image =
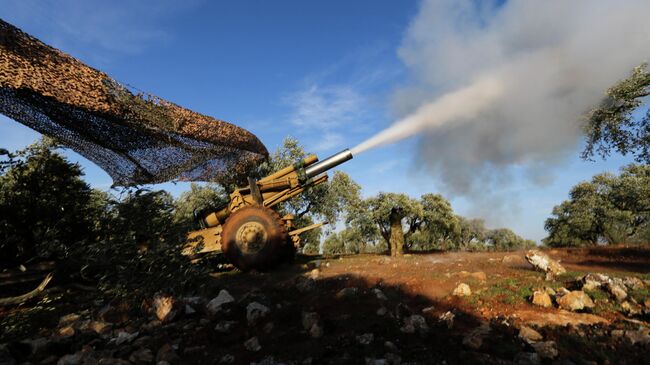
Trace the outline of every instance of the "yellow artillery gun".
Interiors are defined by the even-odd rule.
[[[229,202],[223,209],[202,215],[200,219],[203,229],[188,234],[188,243],[183,253],[189,255],[199,252],[222,251],[228,260],[241,270],[257,269],[262,270],[267,269],[292,256],[300,242],[299,234],[324,225],[319,223],[297,229],[293,223],[293,216],[289,215],[282,217],[273,208],[308,189],[327,181],[327,171],[353,158],[352,153],[346,149],[320,162],[316,156],[312,155],[259,180],[248,177],[249,185],[237,189],[231,193]]]

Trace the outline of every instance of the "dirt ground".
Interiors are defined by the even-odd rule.
[[[13,324],[12,332],[5,328],[0,333],[0,363],[97,364],[156,363],[160,365],[189,363],[278,364],[512,364],[649,364],[650,337],[648,309],[642,306],[650,297],[650,248],[608,248],[551,250],[546,252],[566,267],[567,273],[547,282],[543,273],[534,271],[524,258],[525,252],[491,253],[439,253],[413,254],[398,258],[372,255],[361,255],[331,258],[301,257],[295,263],[267,273],[216,272],[210,275],[203,290],[190,298],[172,297],[174,315],[159,321],[153,312],[154,300],[145,300],[139,308],[128,307],[114,300],[77,294],[76,306],[57,310],[38,325],[39,330],[21,331],[19,318],[27,318],[28,307],[0,312],[2,324]],[[645,287],[629,291],[629,301],[642,310],[630,313],[605,292],[592,292],[595,308],[578,312],[535,306],[529,301],[533,291],[544,287],[573,289],[577,278],[590,273],[601,273],[613,277],[635,277],[644,281]],[[451,293],[462,282],[471,288],[471,296],[456,296]],[[232,300],[217,307],[212,299],[219,296],[224,289]],[[539,338],[532,339],[520,333],[531,328]]]

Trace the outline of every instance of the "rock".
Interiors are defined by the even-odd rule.
[[[513,361],[515,364],[520,365],[539,365],[542,363],[541,359],[537,353],[523,352],[519,352],[515,357]]]
[[[302,324],[304,329],[309,333],[312,338],[319,338],[323,336],[323,331],[319,324],[320,317],[319,317],[318,313],[314,312],[302,312]]]
[[[643,281],[636,277],[627,277],[623,280],[623,284],[628,288],[632,290],[640,290],[645,288]]]
[[[163,361],[172,364],[180,362],[180,357],[176,354],[172,345],[167,343],[161,346],[158,350],[156,356],[156,362],[161,362]]]
[[[320,274],[320,269],[316,268],[309,272],[308,277],[313,280],[315,280],[319,278]]]
[[[372,333],[364,333],[364,334],[356,336],[356,339],[359,344],[364,345],[368,345],[374,341],[374,334]]]
[[[650,344],[650,329],[646,327],[639,327],[639,329],[635,331],[629,330],[625,331],[625,335],[630,341],[633,345],[638,343],[641,344]]]
[[[641,314],[642,311],[639,305],[629,303],[631,302],[625,301],[620,304],[623,313],[627,314],[629,316],[635,316]]]
[[[545,291],[540,290],[536,290],[533,292],[532,299],[532,303],[535,305],[540,306],[545,308],[552,307],[552,301],[550,295]]]
[[[75,332],[74,328],[70,326],[64,326],[66,327],[59,328],[57,332],[58,332],[58,335],[64,338],[66,338],[74,336]]]
[[[124,331],[120,331],[114,339],[113,339],[116,345],[119,346],[124,343],[129,343],[133,341],[139,334],[139,332],[129,333]]]
[[[385,341],[384,344],[384,346],[388,351],[393,352],[398,352],[398,348],[397,347],[393,342],[389,341]]]
[[[270,309],[262,304],[255,302],[251,302],[247,307],[247,316],[248,326],[252,326],[256,325],[259,321],[265,317],[270,313]]]
[[[313,338],[321,338],[323,335],[323,331],[322,327],[318,324],[314,324],[310,329],[309,331],[309,335]]]
[[[223,333],[230,333],[237,323],[236,321],[221,321],[216,324],[216,325],[214,329],[218,332]]]
[[[248,350],[253,352],[257,352],[258,351],[262,348],[257,337],[253,337],[244,342],[244,347]]]
[[[302,315],[302,324],[304,329],[308,331],[309,330],[315,325],[319,323],[320,318],[319,314],[315,312],[303,312]]]
[[[218,296],[209,301],[206,306],[206,309],[209,314],[214,315],[220,311],[222,306],[226,304],[234,302],[234,298],[225,290],[221,290],[218,295]]]
[[[177,306],[175,300],[172,296],[164,294],[156,294],[153,299],[153,309],[157,319],[163,322],[168,322],[173,320],[177,316],[178,312],[175,308]]]
[[[561,287],[556,290],[556,301],[558,297],[561,297],[570,293],[571,292],[567,289],[563,287]]]
[[[544,290],[549,296],[556,296],[557,294],[555,290],[553,288],[549,287],[545,287]]]
[[[520,329],[519,334],[518,336],[522,339],[528,342],[535,342],[540,341],[544,338],[543,337],[540,333],[533,329],[527,326],[522,326]]]
[[[624,336],[625,332],[626,331],[618,329],[616,330],[612,330],[610,334],[611,336],[615,338],[619,338]]]
[[[644,301],[644,306],[647,308],[645,309],[650,309],[650,299],[648,299]]]
[[[313,279],[301,276],[298,276],[295,281],[295,285],[298,292],[303,293],[303,294],[309,292],[313,291],[315,287],[315,282]]]
[[[335,297],[338,299],[349,299],[357,296],[359,289],[355,287],[347,287],[343,289],[342,289],[338,292],[337,293]]]
[[[97,315],[100,320],[110,323],[120,323],[128,320],[128,316],[121,310],[110,304],[108,304],[98,311]]]
[[[81,352],[76,352],[78,353],[65,355],[58,360],[57,365],[78,365],[82,363],[83,353]]]
[[[482,325],[472,330],[464,337],[462,341],[463,345],[473,350],[477,350],[481,347],[483,343],[483,339],[489,334],[490,330],[489,323],[483,323]]]
[[[147,348],[140,348],[132,353],[129,357],[129,361],[130,361],[134,363],[149,363],[153,362],[154,358],[153,354],[151,350]]]
[[[404,318],[404,324],[400,330],[405,333],[415,333],[416,331],[421,334],[427,333],[429,329],[426,321],[424,317],[420,315],[412,315]]]
[[[543,359],[553,359],[557,357],[559,353],[555,341],[546,341],[544,342],[540,342],[532,343],[531,345],[535,350],[538,355]]]
[[[563,266],[559,264],[556,260],[551,259],[548,255],[539,250],[533,250],[528,251],[525,256],[527,261],[536,269],[542,271],[546,273],[546,280],[551,280],[557,276],[562,274],[566,272]]]
[[[112,324],[106,322],[100,321],[90,321],[88,324],[87,329],[93,331],[98,334],[102,334],[108,332],[112,328]]]
[[[603,274],[595,273],[586,275],[582,280],[583,284],[582,290],[594,290],[600,288],[611,281],[609,277]]]
[[[185,304],[185,306],[184,311],[186,315],[191,315],[196,313],[196,310],[191,306],[187,304]]]
[[[225,354],[227,355],[222,356],[219,361],[220,364],[231,364],[235,362],[235,358],[234,356],[230,354]]]
[[[571,292],[557,299],[557,302],[560,307],[564,309],[574,311],[578,311],[587,308],[592,308],[595,306],[593,301],[587,294],[582,291],[571,291]]]
[[[627,297],[627,292],[624,285],[620,282],[617,282],[613,281],[606,284],[605,287],[610,294],[619,302],[620,302],[624,301]]]
[[[74,324],[75,322],[79,321],[81,317],[80,315],[75,313],[71,313],[60,317],[58,325],[60,327],[70,326]]]
[[[448,329],[450,329],[453,327],[455,315],[452,311],[447,311],[439,316],[440,321],[445,323]]]
[[[470,296],[472,293],[470,288],[468,284],[462,283],[461,283],[453,290],[452,295],[461,297],[464,296]]]
[[[388,300],[388,299],[384,293],[379,289],[377,288],[375,288],[372,290],[378,300],[380,300],[384,301]]]
[[[32,356],[38,357],[44,355],[50,344],[50,339],[42,337],[40,338],[22,340],[20,343],[29,346],[30,352]],[[3,363],[1,354],[0,356],[0,364]],[[2,351],[0,346],[0,348],[0,354]]]

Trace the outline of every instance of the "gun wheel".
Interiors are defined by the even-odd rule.
[[[273,266],[283,259],[283,254],[286,248],[288,237],[285,227],[279,215],[272,209],[260,206],[247,206],[236,211],[228,218],[223,226],[221,238],[222,250],[230,262],[241,270],[246,271],[253,269],[264,270]]]

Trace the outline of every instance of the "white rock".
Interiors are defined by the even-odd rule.
[[[246,349],[250,351],[255,352],[259,351],[262,348],[257,337],[253,337],[243,343]]]
[[[357,342],[361,344],[362,345],[368,345],[374,341],[374,334],[372,333],[366,333],[355,337],[357,341]]]
[[[302,315],[302,323],[303,327],[305,330],[309,330],[316,324],[318,324],[320,318],[318,313],[314,312],[303,312]]]
[[[124,331],[120,331],[117,336],[114,340],[115,344],[119,346],[120,345],[124,343],[129,343],[133,341],[139,334],[139,332],[129,333]]]
[[[472,293],[470,288],[468,284],[462,283],[461,283],[453,290],[452,295],[461,297],[464,296],[470,296]]]
[[[415,333],[416,331],[422,334],[428,332],[429,328],[426,321],[424,317],[420,315],[412,315],[405,318],[403,327],[401,327],[401,331],[405,333]]]
[[[377,288],[375,288],[372,290],[375,295],[377,299],[385,301],[385,300],[389,300],[388,299],[384,293],[379,289]]]
[[[206,309],[209,313],[213,315],[219,312],[224,304],[230,303],[234,302],[234,298],[225,290],[221,290],[218,295],[218,296],[209,301],[207,305],[206,304]]]
[[[265,317],[270,313],[270,309],[262,304],[255,302],[251,302],[247,307],[247,320],[250,327],[258,323],[261,319]]]

